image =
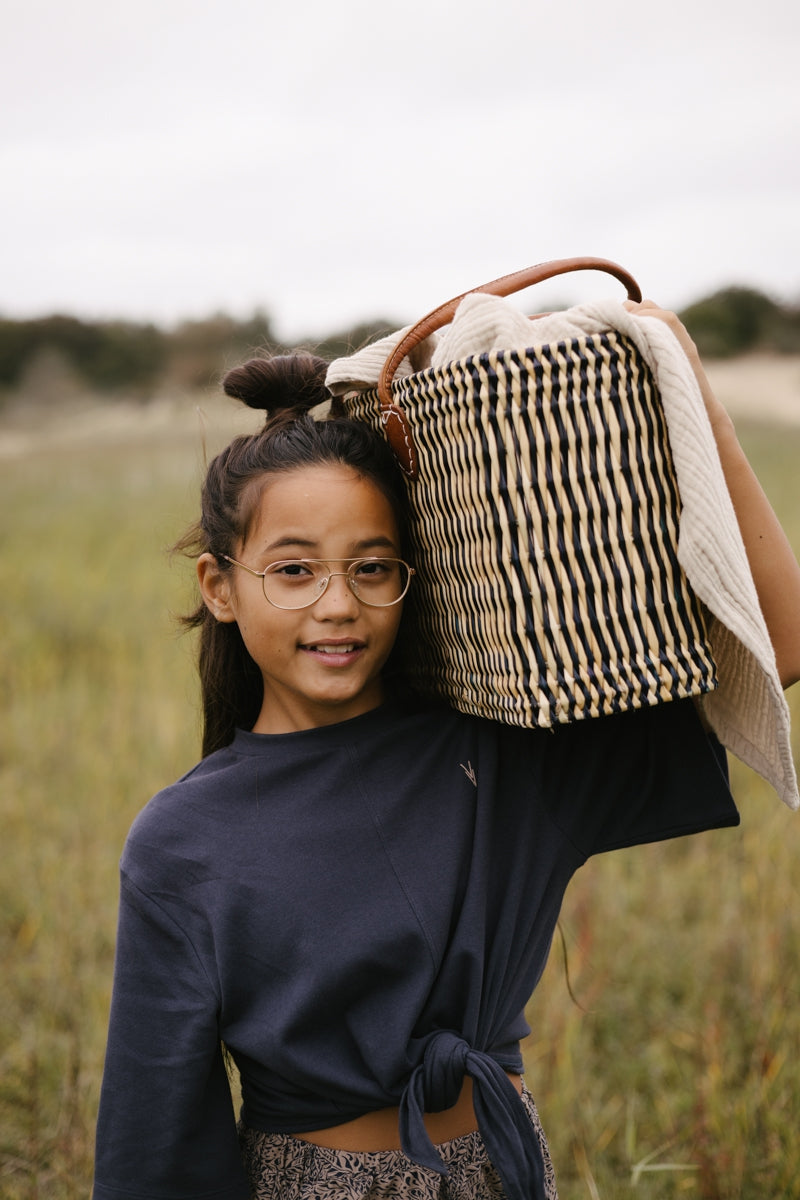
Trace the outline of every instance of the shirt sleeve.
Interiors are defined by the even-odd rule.
[[[190,939],[167,908],[137,888],[123,872],[111,1015],[97,1131],[94,1200],[133,1200],[202,1197],[206,1200],[247,1200],[249,1193],[239,1153],[232,1102],[218,1030],[218,996]]]
[[[730,793],[725,752],[715,737],[704,730],[692,700],[682,700],[557,727],[548,741],[547,753],[540,758],[542,792],[553,819],[583,856],[739,824],[739,816]]]

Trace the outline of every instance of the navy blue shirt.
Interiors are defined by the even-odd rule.
[[[282,736],[238,732],[232,745],[208,757],[179,782],[157,795],[136,819],[124,849],[115,981],[97,1140],[95,1200],[206,1197],[245,1200],[248,1195],[220,1042],[225,1042],[241,1073],[244,1123],[258,1130],[297,1133],[333,1126],[379,1108],[400,1105],[404,1149],[417,1160],[436,1167],[439,1158],[426,1136],[421,1114],[454,1104],[465,1072],[474,1077],[476,1109],[487,1148],[510,1194],[522,1194],[531,1164],[521,1160],[508,1130],[525,1113],[504,1071],[522,1071],[519,1041],[528,1031],[523,1010],[542,972],[568,880],[590,854],[738,823],[720,747],[704,733],[690,701],[543,730],[504,727],[448,711],[389,704],[348,722]]]

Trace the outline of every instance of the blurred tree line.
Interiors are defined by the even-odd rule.
[[[258,352],[280,352],[291,348],[276,338],[269,316],[259,310],[242,322],[220,313],[205,320],[186,321],[169,330],[148,324],[120,321],[87,322],[71,316],[56,315],[30,320],[0,319],[0,395],[17,394],[43,400],[58,400],[72,392],[112,393],[148,398],[157,387],[185,390],[215,386],[227,368]],[[722,358],[750,352],[800,353],[800,308],[781,305],[762,292],[744,287],[727,287],[691,305],[680,314],[704,358]],[[303,345],[328,359],[350,353],[401,323],[375,320]]]
[[[61,314],[28,320],[13,320],[0,317],[0,401],[11,394],[45,402],[87,392],[146,399],[157,389],[190,391],[217,385],[227,369],[261,352],[278,353],[302,346],[328,359],[345,355],[397,327],[394,322],[377,320],[363,323],[325,338],[285,344],[275,335],[269,316],[258,310],[250,318],[238,321],[225,314],[184,322],[169,330],[146,324],[118,320],[89,322]]]

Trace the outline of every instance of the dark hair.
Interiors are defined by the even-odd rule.
[[[315,420],[309,410],[332,399],[324,384],[328,363],[312,354],[302,353],[268,358],[256,358],[230,371],[223,379],[224,392],[254,408],[267,410],[267,423],[260,432],[235,438],[209,465],[203,486],[201,518],[173,548],[195,558],[208,551],[217,558],[220,570],[232,570],[224,555],[236,556],[238,543],[245,541],[267,476],[319,464],[347,465],[374,483],[389,500],[398,522],[402,545],[406,537],[406,492],[402,475],[386,442],[366,424],[343,417],[334,406],[326,419]],[[201,600],[195,611],[183,619],[185,626],[201,630],[198,657],[204,721],[202,751],[203,757],[231,742],[237,727],[253,728],[264,698],[261,673],[245,648],[237,623],[219,623]]]

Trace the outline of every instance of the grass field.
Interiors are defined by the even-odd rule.
[[[10,456],[0,464],[3,564],[0,597],[0,807],[3,849],[0,888],[0,1195],[6,1200],[86,1197],[89,1192],[93,1136],[110,991],[119,854],[130,820],[151,794],[198,758],[199,721],[190,642],[178,635],[172,615],[186,606],[191,568],[168,560],[165,549],[193,516],[202,460],[197,432],[163,430],[137,436],[135,422],[124,438],[79,438]],[[797,870],[800,824],[752,774],[734,765],[736,792],[743,815],[742,829],[611,855],[588,864],[572,886],[561,922],[573,999],[568,989],[560,938],[529,1012],[533,1032],[526,1047],[528,1075],[550,1137],[563,1200],[688,1197],[722,1200],[800,1197],[800,880]],[[800,549],[800,429],[741,428],[742,439],[794,542]],[[223,435],[224,417],[208,428],[211,448]]]

